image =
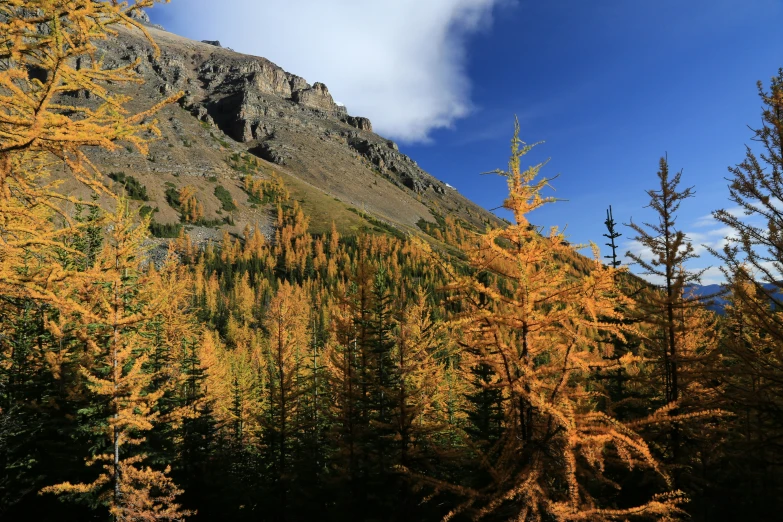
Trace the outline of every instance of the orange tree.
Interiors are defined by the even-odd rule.
[[[0,5],[0,223],[0,304],[3,308],[0,389],[5,389],[5,375],[14,374],[13,363],[4,353],[18,344],[19,331],[10,325],[14,303],[27,303],[36,309],[43,331],[37,333],[43,353],[37,362],[40,372],[51,371],[55,379],[64,379],[60,368],[69,348],[78,351],[69,360],[79,362],[83,376],[70,375],[68,396],[88,396],[108,406],[102,429],[111,434],[114,455],[106,472],[96,483],[112,483],[113,500],[105,502],[117,519],[142,516],[150,520],[183,517],[172,500],[178,490],[163,473],[136,465],[144,455],[120,452],[124,444],[138,445],[156,418],[156,399],[162,391],[152,389],[144,333],[149,315],[161,310],[160,300],[131,302],[172,282],[169,276],[141,274],[140,264],[145,228],[135,228],[121,201],[104,222],[93,211],[88,221],[68,211],[80,202],[73,196],[61,192],[53,173],[79,182],[113,200],[99,172],[82,150],[87,146],[114,150],[121,141],[146,154],[147,136],[160,135],[152,115],[177,95],[135,115],[124,108],[129,99],[112,91],[110,85],[143,82],[136,70],[138,62],[107,69],[97,50],[97,42],[116,36],[116,26],[126,26],[150,35],[132,16],[140,9],[152,6],[157,0],[137,0],[134,4],[85,0],[1,0]],[[79,246],[79,238],[103,233],[105,223],[114,228],[102,249],[95,245],[88,252]],[[87,487],[62,485],[51,490],[87,491]],[[5,425],[8,409],[0,405],[0,425]],[[89,97],[65,95],[88,92]],[[165,328],[177,328],[177,320]],[[97,200],[84,205],[97,207]],[[168,309],[185,311],[176,305]],[[105,460],[101,452],[94,459]]]
[[[133,4],[84,0],[3,0],[0,4],[0,122],[0,267],[0,292],[38,299],[60,306],[67,305],[56,289],[61,282],[72,276],[68,267],[56,262],[64,251],[78,257],[81,253],[68,244],[66,238],[81,226],[66,210],[68,203],[78,203],[75,197],[57,192],[59,182],[50,178],[51,169],[65,170],[67,174],[98,192],[110,194],[103,183],[101,175],[82,150],[86,145],[115,150],[118,140],[133,145],[142,153],[146,152],[145,134],[159,134],[152,113],[177,95],[140,114],[130,114],[124,107],[128,97],[113,93],[107,86],[111,84],[143,82],[135,69],[137,62],[110,69],[105,67],[97,52],[96,42],[114,36],[116,25],[135,27],[149,37],[144,27],[130,16],[136,11],[152,5],[155,0],[140,0]],[[63,94],[88,91],[95,104],[65,104]]]
[[[754,146],[746,146],[745,160],[729,168],[728,186],[729,198],[735,209],[722,209],[712,213],[715,219],[730,229],[723,251],[711,251],[724,262],[723,272],[731,289],[732,332],[723,339],[728,370],[723,377],[726,387],[727,401],[744,425],[742,430],[736,430],[739,439],[732,445],[733,458],[742,474],[742,483],[747,485],[747,495],[742,495],[743,516],[760,519],[778,516],[783,503],[783,448],[779,443],[783,429],[783,316],[783,218],[781,203],[783,197],[783,67],[771,79],[767,89],[760,81],[757,85],[761,106],[761,126],[751,129]]]
[[[147,238],[146,226],[134,223],[121,201],[118,210],[110,219],[111,230],[93,266],[84,271],[85,277],[69,285],[73,302],[79,306],[68,314],[61,314],[60,324],[50,326],[56,338],[70,336],[83,343],[86,349],[80,355],[80,368],[89,396],[94,398],[84,413],[95,420],[90,424],[96,450],[87,461],[87,465],[102,464],[103,472],[90,484],[72,484],[68,482],[44,488],[44,492],[63,494],[85,500],[94,505],[107,505],[114,520],[181,520],[186,514],[174,500],[181,492],[168,476],[168,469],[164,472],[140,465],[147,455],[135,448],[146,443],[146,434],[159,422],[178,422],[178,411],[161,411],[160,404],[169,386],[184,380],[172,374],[169,367],[154,370],[153,360],[163,343],[169,346],[172,360],[184,360],[182,341],[187,338],[188,322],[189,282],[171,255],[161,271],[142,269],[141,243]],[[161,317],[168,319],[162,326]]]
[[[435,489],[464,498],[445,518],[468,510],[475,519],[490,515],[517,520],[622,520],[648,517],[664,519],[677,513],[683,494],[670,490],[670,481],[634,427],[666,416],[662,411],[635,423],[621,422],[599,407],[604,396],[589,377],[596,368],[614,363],[601,357],[610,346],[602,340],[625,335],[618,311],[630,305],[615,285],[617,269],[602,265],[596,252],[583,271],[574,267],[586,264],[565,241],[562,233],[554,227],[546,236],[528,222],[527,213],[555,200],[540,194],[549,181],[537,178],[541,163],[522,171],[519,159],[533,148],[519,140],[517,124],[508,172],[497,171],[508,179],[509,195],[503,206],[514,214],[514,224],[475,236],[472,244],[464,247],[474,275],[452,277],[456,280],[450,287],[462,312],[453,325],[463,346],[462,365],[489,367],[491,376],[481,386],[500,391],[503,408],[502,433],[493,448],[481,452],[481,462],[489,480],[484,484],[454,485],[432,479],[421,479]],[[619,494],[621,469],[650,469],[657,489],[643,504],[625,502]]]

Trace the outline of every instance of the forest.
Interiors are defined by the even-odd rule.
[[[359,235],[309,233],[309,217],[278,178],[250,168],[239,183],[275,216],[274,238],[250,226],[241,237],[225,233],[219,244],[194,242],[180,225],[164,260],[149,257],[151,216],[139,213],[139,201],[122,190],[88,158],[90,148],[133,147],[141,155],[157,134],[156,112],[183,94],[152,101],[147,111],[132,114],[112,86],[141,81],[133,66],[109,67],[95,51],[95,41],[112,37],[118,24],[147,32],[131,15],[154,0],[126,4],[88,0],[1,0],[0,13],[0,519],[12,521],[402,520],[571,521],[636,520],[777,520],[783,506],[783,184],[783,70],[759,89],[763,124],[748,137],[757,144],[730,170],[729,201],[746,214],[717,210],[713,217],[734,231],[724,250],[712,252],[724,265],[726,306],[716,312],[709,298],[689,292],[701,275],[686,268],[695,248],[676,224],[677,211],[694,193],[664,159],[651,166],[649,204],[657,218],[651,223],[631,223],[632,231],[653,256],[627,255],[656,285],[620,266],[615,217],[607,212],[604,256],[594,244],[587,256],[576,251],[559,228],[545,229],[530,224],[529,213],[555,201],[542,193],[550,182],[539,174],[543,164],[524,165],[530,146],[514,131],[508,167],[496,172],[509,182],[504,207],[514,217],[507,226],[481,230],[446,215],[419,237],[382,228]],[[190,193],[174,193],[186,223],[200,218],[199,203]],[[65,180],[81,182],[97,195],[87,202],[60,189]]]

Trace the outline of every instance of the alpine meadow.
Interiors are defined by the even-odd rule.
[[[697,193],[665,155],[650,167],[646,222],[606,212],[605,247],[576,248],[561,228],[533,225],[531,212],[561,203],[547,191],[561,181],[534,157],[547,146],[523,142],[524,124],[509,113],[510,160],[494,173],[507,181],[507,194],[497,215],[470,201],[401,152],[397,144],[375,133],[369,118],[350,115],[322,83],[310,84],[265,59],[233,52],[214,41],[196,42],[164,31],[145,12],[159,0],[0,0],[0,521],[523,521],[777,521],[783,508],[783,70],[758,88],[762,122],[748,133],[753,144],[728,172],[728,201],[711,215],[728,232],[720,246],[703,249],[689,238],[677,217]],[[708,293],[691,261],[702,252],[721,264],[723,286]],[[641,248],[624,254],[619,237],[631,236]]]

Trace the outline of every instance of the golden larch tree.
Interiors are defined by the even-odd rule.
[[[745,159],[729,168],[729,198],[735,209],[725,208],[712,213],[715,219],[730,229],[723,251],[713,251],[724,263],[723,271],[732,290],[732,307],[736,331],[726,344],[731,371],[726,374],[730,393],[730,403],[739,417],[747,420],[743,437],[736,446],[740,453],[737,461],[747,468],[746,479],[758,487],[749,487],[753,498],[746,505],[756,510],[765,509],[758,517],[775,516],[780,511],[783,487],[783,448],[773,440],[779,440],[783,431],[783,417],[781,407],[783,392],[783,300],[783,214],[780,209],[783,198],[783,67],[765,87],[759,80],[757,86],[761,109],[761,125],[751,129],[754,146],[746,145]]]
[[[682,172],[670,175],[667,157],[661,157],[659,163],[657,188],[646,191],[651,200],[648,206],[655,212],[655,221],[642,224],[632,222],[629,226],[638,234],[633,239],[653,256],[648,260],[642,254],[631,252],[625,254],[648,275],[656,278],[659,285],[647,284],[635,291],[635,318],[641,326],[642,349],[652,394],[648,396],[651,408],[664,407],[674,416],[686,415],[698,420],[698,426],[687,426],[675,421],[656,427],[655,445],[662,448],[661,455],[671,470],[676,487],[685,488],[683,473],[690,467],[685,461],[692,460],[693,455],[684,455],[683,446],[696,447],[695,438],[701,438],[706,432],[702,417],[712,413],[719,414],[716,394],[706,384],[711,378],[717,363],[717,331],[715,318],[706,308],[707,298],[692,293],[689,287],[698,283],[704,270],[691,271],[686,268],[687,262],[698,257],[689,238],[677,225],[677,213],[683,201],[694,196],[693,187],[679,188]]]
[[[600,395],[587,380],[596,367],[609,364],[602,356],[608,334],[623,338],[619,312],[625,299],[615,286],[616,270],[601,263],[595,246],[593,260],[585,260],[588,270],[578,272],[568,260],[578,256],[555,227],[545,237],[526,219],[529,213],[554,200],[541,194],[549,180],[537,178],[541,164],[521,170],[520,159],[534,147],[519,140],[517,123],[508,172],[497,171],[508,179],[509,195],[503,206],[514,214],[514,223],[504,228],[496,228],[473,238],[472,247],[465,250],[476,276],[452,276],[456,282],[450,286],[464,311],[454,324],[462,333],[464,364],[471,366],[487,365],[495,378],[486,385],[503,390],[507,400],[503,401],[504,428],[496,452],[482,459],[491,481],[484,487],[455,486],[429,479],[423,479],[437,490],[448,490],[466,499],[445,517],[469,510],[476,519],[491,514],[521,521],[558,520],[622,520],[645,517],[663,519],[676,513],[681,493],[668,491],[669,478],[663,473],[641,436],[628,424],[620,422],[599,408]],[[638,506],[623,508],[599,500],[619,494],[619,486],[603,473],[608,468],[646,468],[659,477],[659,494]]]
[[[68,241],[88,226],[100,230],[101,221],[88,223],[69,214],[68,207],[79,203],[74,196],[58,192],[59,182],[49,177],[53,171],[79,181],[97,193],[115,198],[103,183],[102,175],[82,151],[85,145],[115,150],[120,140],[146,153],[147,136],[160,135],[152,115],[165,104],[177,98],[178,94],[136,115],[123,108],[129,99],[110,90],[113,84],[141,83],[136,62],[107,69],[95,43],[116,36],[115,25],[137,29],[155,46],[145,28],[131,16],[140,9],[154,5],[155,0],[140,0],[133,4],[85,0],[10,0],[0,3],[0,59],[5,63],[0,73],[0,281],[0,292],[46,304],[58,320],[46,323],[53,337],[61,337],[64,329],[79,338],[87,351],[79,356],[88,389],[106,405],[107,422],[95,435],[106,435],[112,451],[95,456],[93,462],[104,462],[106,471],[92,484],[52,486],[49,491],[79,494],[95,492],[116,518],[179,519],[185,515],[173,500],[179,491],[164,472],[138,466],[144,456],[121,450],[138,444],[156,420],[155,404],[160,392],[149,391],[148,348],[144,335],[150,315],[162,303],[149,295],[156,283],[145,279],[139,266],[145,227],[135,228],[122,201],[104,222],[114,228],[93,263],[66,261],[88,256]],[[89,104],[65,96],[76,92],[89,93]],[[108,487],[111,494],[98,493]]]
[[[269,304],[264,325],[268,333],[268,362],[266,368],[269,398],[268,411],[264,417],[264,437],[269,448],[279,487],[279,505],[282,514],[286,511],[291,454],[300,429],[297,422],[302,393],[306,391],[304,380],[309,369],[308,361],[309,323],[309,299],[307,293],[299,286],[283,281]]]
[[[393,365],[393,372],[397,377],[395,389],[390,390],[396,404],[392,415],[395,431],[395,440],[399,440],[399,465],[409,467],[430,439],[437,433],[445,430],[448,425],[448,384],[445,376],[448,359],[453,356],[454,347],[448,340],[444,323],[434,321],[425,291],[419,287],[410,307],[403,307],[396,331],[395,342],[390,358]]]
[[[62,170],[99,193],[112,194],[103,184],[101,175],[82,150],[85,145],[114,150],[119,140],[131,144],[143,153],[147,151],[145,136],[160,134],[152,115],[158,108],[177,98],[178,94],[140,114],[130,114],[123,106],[130,98],[110,91],[108,84],[139,83],[143,80],[136,71],[137,62],[114,68],[105,68],[95,43],[114,36],[116,25],[136,28],[149,38],[143,26],[130,16],[139,9],[153,5],[154,0],[141,0],[133,4],[84,0],[8,0],[0,3],[0,58],[4,63],[0,76],[0,251],[0,290],[7,295],[18,295],[47,301],[61,307],[66,306],[56,288],[72,274],[57,261],[57,255],[66,252],[76,256],[81,254],[67,243],[67,237],[80,226],[66,210],[68,204],[79,203],[74,196],[57,192],[59,182],[49,177],[52,169]],[[96,103],[86,106],[63,104],[63,95],[77,91],[88,92]]]
[[[187,313],[188,293],[176,279],[178,271],[169,267],[160,272],[142,269],[142,244],[147,237],[146,225],[136,222],[122,200],[109,222],[111,230],[93,266],[84,272],[84,277],[72,283],[70,301],[76,309],[68,316],[70,333],[87,346],[81,368],[89,392],[95,396],[96,422],[92,429],[99,441],[96,447],[103,448],[87,460],[87,465],[101,464],[104,471],[90,484],[65,483],[44,488],[43,492],[90,498],[94,503],[106,505],[116,520],[179,520],[188,514],[173,500],[180,492],[165,472],[142,466],[145,455],[136,448],[146,440],[145,436],[161,419],[158,403],[166,391],[164,383],[153,387],[153,381],[161,376],[148,368],[157,343],[174,343],[173,350],[179,349],[181,339],[160,339],[155,335],[158,321],[179,309],[177,316]],[[174,381],[167,378],[165,385],[172,386]],[[171,324],[175,333],[179,325]],[[170,256],[167,263],[176,263]]]

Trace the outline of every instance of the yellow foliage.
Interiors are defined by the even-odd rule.
[[[165,473],[136,466],[144,457],[130,449],[144,441],[144,434],[160,420],[156,405],[165,389],[151,384],[150,355],[160,348],[179,350],[189,321],[185,308],[187,277],[169,263],[161,272],[140,270],[146,226],[135,226],[122,200],[104,221],[111,229],[94,263],[74,263],[85,255],[67,241],[87,225],[76,222],[66,209],[79,201],[73,195],[58,193],[58,183],[50,179],[50,170],[55,168],[106,197],[116,198],[102,183],[102,176],[82,151],[87,145],[114,151],[121,140],[145,154],[149,137],[160,136],[153,114],[180,93],[136,115],[124,108],[130,98],[112,92],[109,85],[143,82],[136,70],[138,62],[112,68],[105,66],[95,42],[115,36],[117,25],[132,28],[144,34],[158,53],[144,26],[130,16],[137,10],[154,5],[155,0],[139,0],[133,4],[84,0],[8,0],[0,3],[0,168],[0,293],[46,303],[61,316],[47,325],[55,336],[70,335],[80,340],[85,351],[77,357],[88,390],[108,407],[111,415],[96,427],[96,436],[106,436],[114,453],[95,456],[87,465],[104,462],[104,471],[92,484],[61,484],[43,490],[58,493],[96,494],[116,516],[148,520],[178,520],[187,515],[173,500],[179,492]],[[91,104],[64,104],[65,93],[89,92]],[[56,373],[64,353],[47,359]],[[158,327],[163,319],[168,321],[162,330]],[[87,265],[83,272],[74,267]]]
[[[542,163],[522,171],[519,159],[534,147],[519,141],[517,124],[508,172],[498,172],[508,178],[509,195],[503,206],[514,214],[515,222],[506,228],[492,229],[463,243],[469,261],[480,277],[451,275],[456,282],[450,286],[466,310],[453,324],[464,346],[463,361],[469,365],[487,365],[496,378],[489,386],[506,390],[504,433],[494,458],[484,460],[494,484],[481,490],[452,487],[430,480],[435,487],[466,495],[467,501],[446,518],[473,506],[477,517],[485,516],[502,507],[514,506],[520,520],[541,520],[551,517],[564,520],[596,520],[597,501],[584,484],[585,480],[603,480],[605,462],[616,455],[627,468],[646,467],[658,473],[664,488],[668,481],[642,437],[626,425],[598,410],[597,394],[588,387],[590,372],[606,363],[602,357],[608,349],[601,340],[613,337],[623,339],[626,331],[618,311],[630,305],[616,286],[616,270],[602,264],[594,247],[594,257],[584,272],[575,270],[562,260],[577,256],[560,231],[553,227],[545,236],[529,224],[526,215],[555,199],[541,195],[549,180],[537,178]],[[674,493],[665,503],[656,497],[631,511],[606,512],[606,519],[623,519],[632,513],[649,515],[674,512],[682,496]]]
[[[290,194],[279,174],[272,172],[267,179],[250,176],[245,176],[243,180],[244,185],[244,189],[249,195],[257,200],[265,202],[271,202],[272,204],[279,205],[285,202],[290,198]]]
[[[395,426],[402,448],[402,462],[405,466],[410,454],[420,441],[435,433],[454,428],[454,417],[450,418],[449,397],[451,389],[446,374],[447,360],[454,355],[454,346],[449,343],[444,323],[435,323],[431,317],[431,310],[426,301],[426,293],[420,288],[411,307],[403,311],[398,328],[397,341],[391,351],[391,358],[395,372],[399,377],[398,389],[394,391],[396,395]]]
[[[81,278],[69,280],[66,287],[72,312],[61,311],[65,319],[55,328],[59,332],[67,330],[87,347],[87,356],[81,358],[81,372],[91,393],[108,406],[109,417],[95,427],[96,435],[106,437],[112,452],[98,455],[91,462],[103,462],[103,473],[90,484],[61,484],[47,488],[43,492],[82,494],[94,494],[110,507],[112,513],[135,513],[150,520],[173,520],[184,515],[172,501],[178,491],[164,473],[136,467],[145,457],[130,448],[144,443],[144,434],[160,422],[176,423],[183,416],[176,409],[163,418],[157,405],[168,388],[153,383],[154,378],[174,386],[183,379],[175,367],[164,367],[153,373],[150,366],[157,350],[166,350],[175,359],[195,326],[187,311],[189,304],[189,279],[171,255],[161,270],[141,270],[143,243],[147,238],[146,227],[134,222],[134,215],[128,213],[126,204],[121,201],[109,222],[111,231],[106,239],[94,265],[86,270]]]
[[[141,79],[135,70],[137,63],[107,69],[97,52],[95,42],[114,36],[116,25],[136,28],[146,34],[145,28],[129,16],[133,11],[153,5],[153,0],[142,0],[132,5],[88,0],[11,0],[0,3],[0,58],[5,62],[0,74],[0,252],[0,272],[3,276],[0,288],[7,295],[22,295],[63,305],[54,295],[56,286],[72,275],[55,260],[54,249],[76,256],[81,254],[66,244],[65,237],[78,226],[64,209],[77,201],[74,196],[58,193],[58,183],[49,179],[49,169],[54,166],[65,168],[69,175],[98,192],[114,197],[103,184],[101,175],[85,156],[82,146],[97,146],[109,150],[115,149],[118,141],[126,141],[145,153],[147,136],[160,134],[151,116],[163,105],[177,98],[178,94],[140,114],[131,114],[123,107],[129,98],[113,93],[106,87],[111,83],[139,83]],[[62,104],[63,94],[75,91],[88,91],[98,103],[88,106]],[[67,227],[52,227],[53,223],[65,223]],[[23,276],[15,267],[25,267]]]
[[[197,190],[191,186],[185,186],[180,189],[179,194],[180,206],[182,214],[185,220],[190,223],[195,223],[204,217],[204,208],[202,203],[198,201],[195,194]]]

